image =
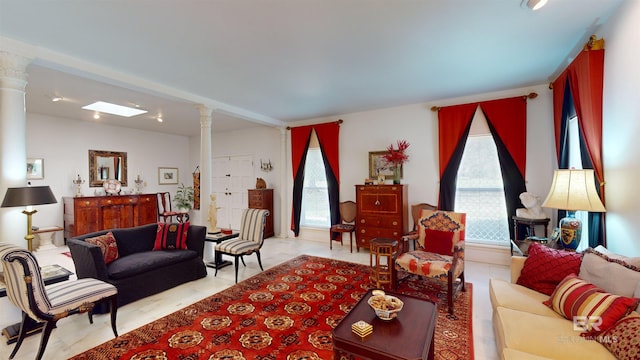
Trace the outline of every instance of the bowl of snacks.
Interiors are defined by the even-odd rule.
[[[394,296],[388,295],[381,291],[376,291],[372,293],[372,296],[368,299],[368,303],[375,312],[378,317],[383,320],[391,320],[397,317],[398,313],[402,310],[403,302],[398,298]]]

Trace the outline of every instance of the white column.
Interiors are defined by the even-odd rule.
[[[201,224],[208,226],[208,212],[210,201],[210,195],[212,191],[212,109],[204,105],[197,105],[200,112],[201,135],[200,150],[200,194],[201,196],[200,209]],[[214,251],[213,247],[214,243],[209,242],[205,242],[204,257],[205,263],[214,261],[213,255]]]
[[[290,194],[287,181],[287,160],[286,154],[287,132],[286,128],[280,128],[280,201],[280,218],[281,222],[280,227],[280,231],[278,237],[283,238],[287,238],[288,236],[290,217],[288,216],[290,207],[290,203],[288,194]]]
[[[26,128],[25,89],[27,82],[27,76],[26,69],[31,59],[4,51],[0,51],[0,202],[5,197],[7,187],[15,187],[26,186]],[[22,212],[24,208],[0,208],[0,241],[12,243],[26,248],[27,244],[24,238],[27,231],[27,218]]]

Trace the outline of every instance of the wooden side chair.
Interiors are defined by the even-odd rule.
[[[419,203],[411,205],[411,214],[413,222],[413,227],[411,231],[403,236],[402,243],[404,251],[410,250],[409,243],[411,241],[413,245],[412,248],[414,251],[416,248],[415,243],[418,239],[419,235],[418,233],[419,227],[419,220],[421,216],[422,210],[437,210],[437,206],[426,203]]]
[[[88,312],[89,320],[93,324],[92,310],[96,303],[106,301],[110,302],[111,316],[111,325],[114,335],[118,336],[116,325],[117,301],[117,290],[115,286],[102,281],[91,278],[65,281],[50,285],[45,285],[36,259],[31,252],[10,244],[0,243],[0,261],[3,266],[7,295],[10,301],[22,311],[22,322],[15,347],[8,359],[13,359],[27,334],[27,323],[32,321],[45,323],[39,348],[36,359],[41,359],[52,331],[59,320],[73,314]]]
[[[169,192],[157,192],[158,202],[158,221],[167,222],[173,222],[175,217],[175,221],[182,222],[189,221],[189,217],[188,213],[184,213],[172,210],[171,199]]]
[[[356,203],[353,201],[344,201],[339,204],[340,219],[341,223],[332,225],[330,229],[330,248],[331,250],[333,241],[340,241],[342,246],[343,242],[342,237],[343,233],[349,233],[350,239],[350,250],[352,253],[353,239],[353,234],[355,231],[355,222],[357,207]],[[359,247],[356,242],[356,248],[359,253]]]
[[[260,250],[264,241],[264,230],[266,223],[266,219],[269,214],[269,210],[263,209],[244,209],[242,214],[239,234],[238,238],[224,241],[215,246],[215,252],[218,254],[233,256],[235,268],[235,282],[238,282],[238,263],[239,257],[245,267],[243,256],[256,253],[260,269],[264,271],[261,262]],[[217,275],[218,269],[217,267],[214,276]]]
[[[439,285],[446,284],[448,308],[450,314],[454,314],[454,300],[459,290],[465,291],[464,272],[464,244],[466,220],[466,214],[439,210],[422,210],[419,221],[418,238],[415,250],[406,252],[399,256],[395,262],[395,271],[436,280]]]

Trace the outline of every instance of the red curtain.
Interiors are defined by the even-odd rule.
[[[472,104],[467,104],[444,107],[440,108],[438,113],[439,139],[439,163],[440,177],[442,177],[449,162],[465,131],[472,119],[478,104],[473,102]]]
[[[292,128],[291,131],[292,155],[292,166],[294,183],[293,190],[293,197],[291,227],[295,236],[299,235],[302,197],[304,178],[304,166],[312,129],[315,130],[320,146],[324,162],[329,196],[329,201],[331,220],[331,224],[339,223],[339,122],[332,122]]]
[[[564,94],[564,85],[568,77],[579,126],[584,138],[589,158],[591,159],[596,177],[600,185],[600,198],[605,204],[604,187],[604,178],[602,158],[602,111],[604,60],[604,49],[592,50],[587,48],[583,50],[559,77],[553,82],[554,116],[554,124],[557,150],[559,153],[559,142],[561,130],[562,103]]]

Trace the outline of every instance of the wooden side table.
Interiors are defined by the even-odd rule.
[[[535,226],[544,226],[544,238],[548,238],[548,225],[550,221],[550,218],[538,219],[525,218],[514,216],[512,217],[514,224],[514,241],[511,242],[511,252],[513,255],[513,247],[514,243],[518,246],[521,241],[518,230],[519,225],[525,225],[528,229],[528,233],[523,239],[527,237],[536,237],[535,230]]]
[[[375,238],[370,241],[370,256],[371,276],[371,280],[377,288],[384,288],[388,290],[393,289],[397,279],[395,279],[396,273],[394,270],[394,265],[398,250],[398,240],[383,238]]]

